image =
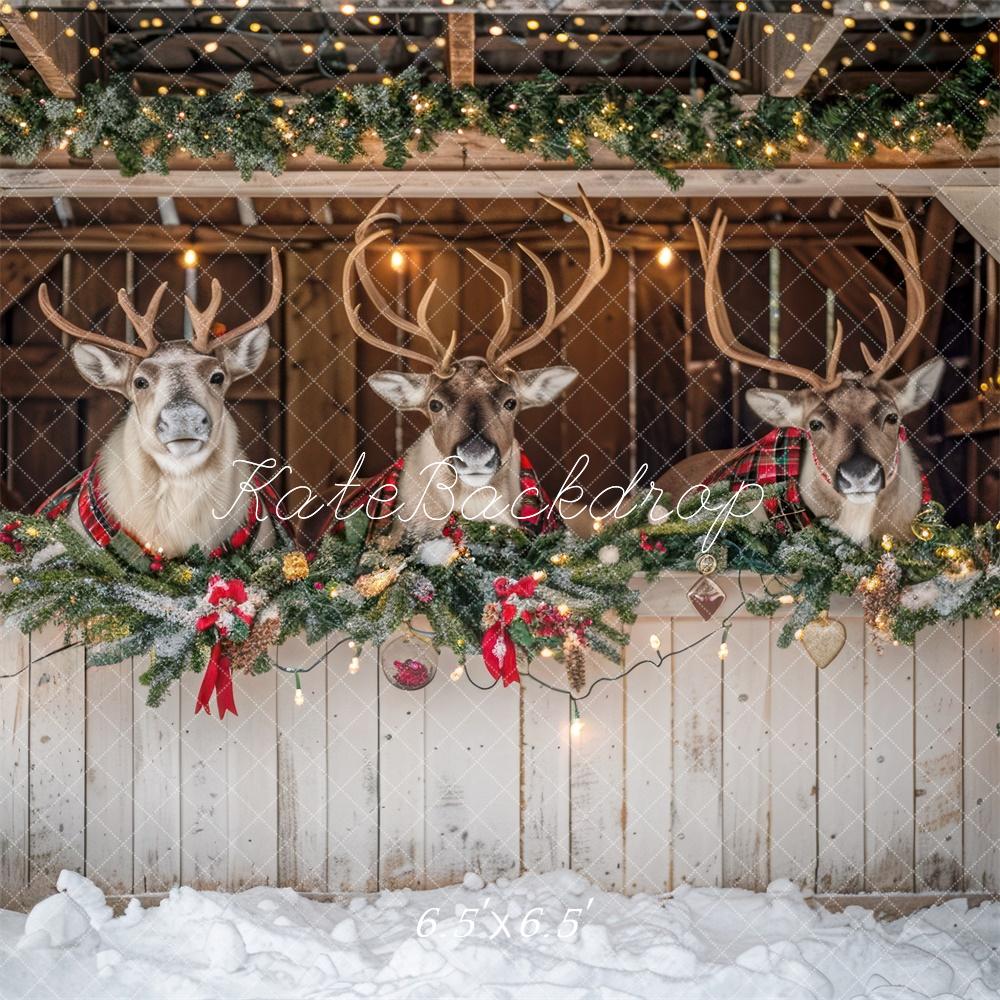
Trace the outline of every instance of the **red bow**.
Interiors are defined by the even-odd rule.
[[[517,610],[512,604],[506,603],[501,606],[501,620],[489,627],[483,635],[481,650],[486,667],[495,679],[502,679],[504,688],[513,682],[519,682],[520,678],[516,663],[516,647],[507,628],[517,614]]]
[[[527,598],[532,597],[537,587],[537,582],[530,574],[516,581],[501,577],[494,580],[494,589],[497,596],[503,599],[512,596]]]
[[[220,640],[213,646],[208,664],[205,671],[196,701],[196,714],[203,709],[210,715],[210,700],[214,691],[220,720],[225,717],[227,710],[238,716],[234,698],[231,669],[231,660],[222,650],[222,644]]]
[[[203,709],[210,715],[210,701],[212,693],[216,692],[216,701],[220,719],[229,711],[237,715],[232,685],[231,658],[223,652],[222,640],[229,635],[229,628],[220,620],[223,612],[214,611],[200,617],[195,624],[199,633],[214,628],[218,638],[212,648],[196,701],[196,714]],[[249,626],[253,623],[253,614],[240,607],[248,600],[245,584],[239,579],[227,580],[217,575],[210,579],[206,600],[209,605],[217,607],[225,602],[225,609]]]

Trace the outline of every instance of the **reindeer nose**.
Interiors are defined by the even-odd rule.
[[[843,495],[876,493],[886,485],[882,465],[869,456],[861,454],[856,454],[838,466],[835,478],[835,488]]]
[[[167,405],[161,410],[157,423],[157,435],[163,444],[183,439],[206,440],[211,433],[212,421],[207,411],[197,403],[189,401]]]
[[[456,454],[459,460],[465,465],[481,469],[486,468],[495,468],[499,463],[499,450],[496,445],[489,441],[479,433],[475,433],[456,446]]]

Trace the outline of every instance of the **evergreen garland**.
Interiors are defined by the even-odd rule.
[[[18,89],[9,82],[0,88],[0,152],[28,165],[51,147],[67,148],[75,157],[86,158],[105,148],[114,152],[123,174],[167,173],[170,156],[184,152],[200,160],[229,155],[245,180],[256,170],[279,175],[289,159],[310,149],[347,165],[363,156],[365,136],[376,135],[384,146],[386,168],[402,168],[414,152],[432,152],[442,136],[474,129],[499,140],[511,150],[587,167],[591,161],[587,143],[594,139],[618,157],[657,174],[675,190],[683,184],[677,168],[718,162],[736,169],[761,170],[787,160],[791,153],[818,145],[829,160],[848,161],[873,155],[877,145],[925,153],[944,132],[951,132],[964,147],[974,151],[985,137],[989,119],[1000,107],[1000,87],[986,60],[975,56],[925,97],[910,98],[887,86],[873,86],[861,94],[818,99],[764,97],[752,111],[739,109],[730,90],[715,88],[699,101],[668,90],[649,95],[605,84],[574,95],[565,94],[558,78],[547,71],[531,81],[477,88],[425,82],[412,69],[383,84],[333,90],[292,103],[251,92],[251,75],[239,73],[223,91],[201,97],[136,95],[128,78],[87,85],[79,102]]]

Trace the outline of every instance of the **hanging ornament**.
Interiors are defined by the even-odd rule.
[[[709,552],[703,552],[698,557],[696,561],[696,567],[699,573],[705,576],[709,576],[715,573],[718,568],[718,561],[715,555]]]
[[[933,539],[938,531],[946,526],[943,506],[939,503],[932,501],[924,505],[914,519],[911,525],[912,532],[917,539],[923,541],[929,541]]]
[[[872,574],[861,578],[856,591],[861,600],[865,622],[872,628],[884,633],[891,631],[892,623],[900,603],[901,571],[892,552],[886,552],[880,559]]]
[[[828,611],[821,611],[817,617],[802,628],[799,633],[799,641],[818,669],[822,669],[829,665],[841,651],[846,641],[846,629],[840,621],[829,617]]]
[[[412,632],[408,632],[393,639],[381,646],[379,651],[380,663],[383,674],[390,684],[402,690],[417,691],[427,686],[433,679],[437,671],[437,653],[430,641]]]
[[[564,663],[566,670],[568,683],[574,692],[579,693],[586,686],[586,666],[584,653],[578,638],[575,633],[571,632],[566,635],[563,644]]]
[[[285,554],[282,561],[282,571],[285,580],[291,582],[305,579],[309,574],[309,563],[304,553],[298,551],[294,551]]]
[[[389,567],[376,570],[358,577],[354,585],[355,590],[363,597],[368,598],[379,596],[399,577],[400,567]]]
[[[715,580],[703,574],[686,593],[691,604],[704,621],[709,621],[726,601],[726,592]]]

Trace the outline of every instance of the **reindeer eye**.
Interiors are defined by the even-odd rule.
[[[898,415],[894,413],[886,414],[885,420],[886,424],[893,426],[897,425],[899,420]]]
[[[809,421],[809,430],[813,432],[817,432],[823,429],[824,425],[822,421],[817,419],[813,419]]]
[[[503,405],[506,410],[512,411],[516,408],[517,402],[515,398],[511,398],[506,400]]]
[[[444,406],[442,402],[436,399],[432,399],[429,404],[429,407],[432,412],[439,412],[443,410]]]
[[[145,389],[149,387],[149,381],[144,377],[138,376],[134,378],[133,383],[134,388],[140,390]]]
[[[209,380],[212,385],[222,385],[225,379],[225,374],[221,371],[214,371]]]

